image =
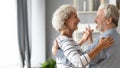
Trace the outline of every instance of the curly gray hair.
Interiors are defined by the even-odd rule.
[[[68,19],[72,13],[76,13],[77,11],[76,7],[75,7],[72,5],[63,5],[61,6],[54,12],[52,20],[52,24],[54,28],[58,31],[60,31],[65,28],[65,25],[64,24],[66,19]]]

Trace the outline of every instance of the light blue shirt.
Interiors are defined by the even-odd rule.
[[[99,53],[95,58],[91,60],[90,64],[90,68],[120,68],[120,36],[116,30],[115,28],[113,29],[107,30],[107,31],[103,33],[97,38],[96,39],[86,51],[87,52],[93,49],[98,43],[100,38],[109,36],[113,38],[114,40],[113,46],[111,46],[108,48],[107,48]],[[71,64],[63,54],[63,52],[59,50],[58,49],[57,56],[58,57],[60,58],[58,59],[65,60],[63,61],[62,62],[67,65],[71,65]],[[61,59],[60,55],[61,56],[63,57]]]
[[[95,42],[94,41],[92,45],[90,46],[93,46],[87,49],[90,50],[96,46],[100,38],[109,36],[113,38],[114,40],[113,46],[111,46],[108,48],[107,48],[99,53],[100,54],[96,55],[98,56],[93,59],[92,60],[90,63],[90,68],[120,68],[120,36],[116,30],[117,29],[112,29],[108,30],[102,34],[97,38]]]

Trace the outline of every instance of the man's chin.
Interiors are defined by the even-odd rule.
[[[95,29],[101,32],[102,30],[103,29],[99,27],[95,27],[97,28]]]

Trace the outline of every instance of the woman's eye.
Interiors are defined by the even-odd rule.
[[[74,17],[77,18],[77,16]]]

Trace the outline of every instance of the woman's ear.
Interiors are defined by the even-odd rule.
[[[66,26],[66,22],[65,21],[64,26]]]

